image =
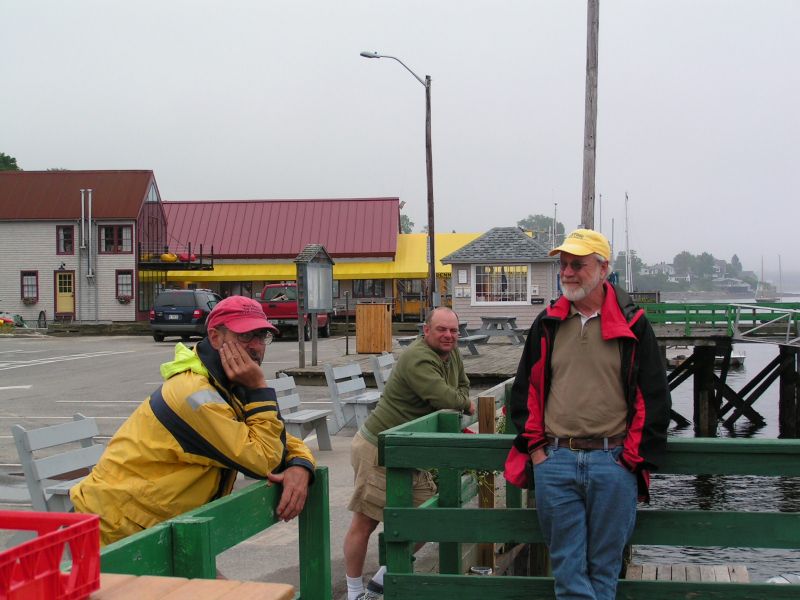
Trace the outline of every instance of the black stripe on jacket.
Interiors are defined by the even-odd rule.
[[[159,421],[177,441],[185,452],[205,457],[225,465],[229,468],[239,471],[249,477],[257,479],[265,479],[264,475],[256,473],[239,464],[213,446],[210,442],[203,437],[172,410],[163,398],[160,387],[150,396],[150,406]]]

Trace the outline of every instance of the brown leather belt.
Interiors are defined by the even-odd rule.
[[[571,450],[597,450],[612,449],[624,445],[625,436],[610,438],[578,438],[568,437],[559,438],[546,436],[547,442],[555,448],[562,447],[568,448]]]

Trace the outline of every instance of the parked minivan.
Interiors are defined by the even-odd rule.
[[[154,307],[150,312],[150,326],[155,342],[163,342],[166,335],[179,335],[183,341],[188,341],[193,336],[205,337],[206,333],[206,318],[221,297],[212,291],[205,289],[188,290],[184,289],[164,290],[156,298]]]

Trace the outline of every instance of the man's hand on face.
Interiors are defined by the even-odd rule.
[[[235,342],[224,342],[219,352],[223,368],[230,381],[241,385],[249,389],[263,388],[267,387],[264,375],[259,364],[252,359],[241,345]]]
[[[268,480],[273,483],[282,483],[283,490],[279,504],[277,508],[277,514],[279,518],[285,521],[289,521],[299,515],[303,508],[308,494],[308,487],[310,479],[310,473],[306,468],[298,466],[293,466],[280,473],[275,474],[271,473],[267,475]]]

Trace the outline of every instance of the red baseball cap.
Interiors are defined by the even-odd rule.
[[[277,333],[278,329],[267,319],[260,304],[256,300],[241,296],[230,296],[217,303],[212,310],[207,319],[207,329],[215,328],[221,325],[235,333],[244,333],[260,329],[270,329]]]

